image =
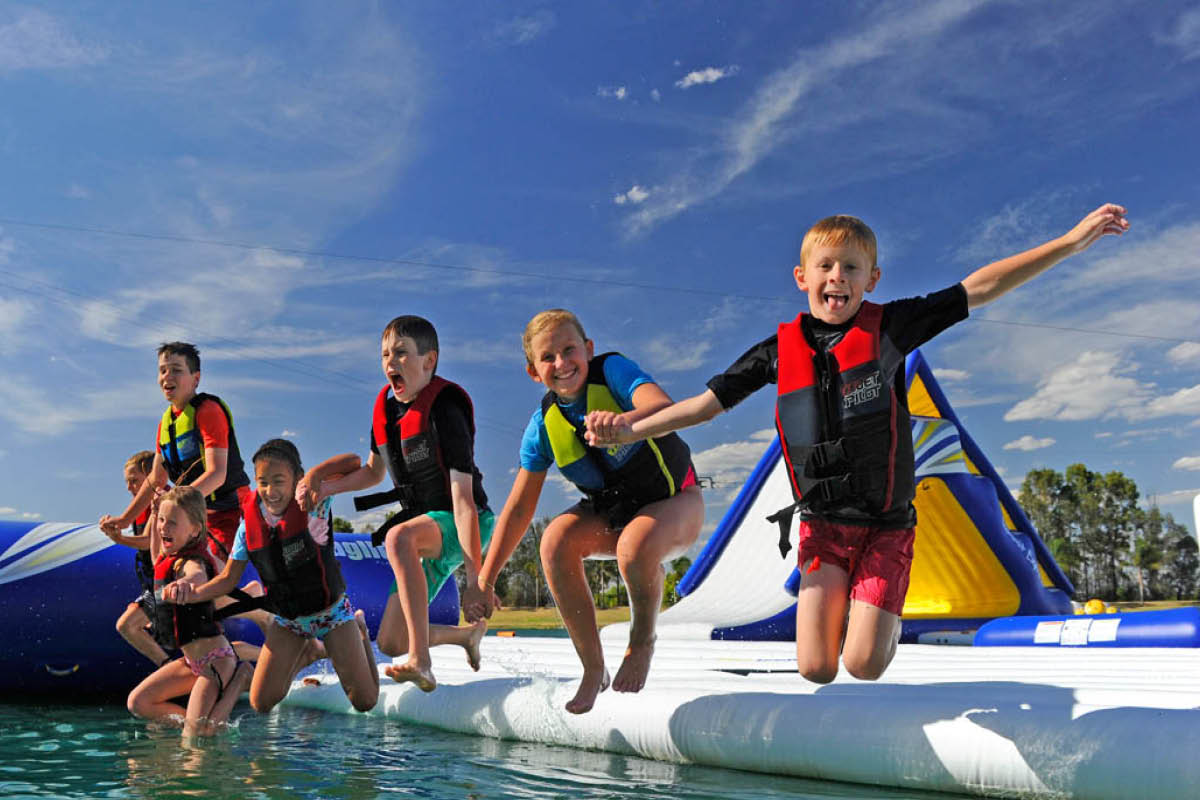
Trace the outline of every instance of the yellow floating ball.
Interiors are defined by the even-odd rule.
[[[1104,614],[1107,610],[1105,603],[1099,599],[1093,598],[1086,603],[1084,607],[1084,614]]]

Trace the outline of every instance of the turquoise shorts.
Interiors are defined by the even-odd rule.
[[[423,559],[422,564],[427,584],[427,602],[431,602],[457,568],[464,563],[464,557],[452,511],[435,510],[424,514],[437,523],[441,532],[441,552],[438,557]],[[481,552],[485,552],[492,536],[496,517],[491,510],[479,510],[478,517],[481,545]],[[393,581],[390,588],[390,593],[397,593],[397,583]]]

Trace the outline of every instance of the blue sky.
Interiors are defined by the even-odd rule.
[[[856,213],[877,231],[883,275],[876,301],[941,290],[980,265],[1062,233],[1102,201],[1126,204],[1134,226],[985,309],[924,348],[967,426],[1014,487],[1032,467],[1121,469],[1177,518],[1191,523],[1190,498],[1200,490],[1200,7],[1193,3],[951,1],[920,3],[550,3],[0,4],[0,517],[89,521],[126,505],[119,469],[128,453],[150,445],[163,401],[154,379],[156,343],[178,337],[200,344],[205,388],[229,401],[246,455],[269,436],[291,436],[309,464],[347,449],[365,453],[382,326],[397,313],[420,313],[438,325],[443,348],[440,372],[473,392],[479,417],[478,459],[497,510],[510,488],[520,433],[542,393],[524,374],[519,333],[533,312],[558,305],[577,311],[600,351],[618,349],[640,362],[675,397],[685,397],[804,305],[789,275],[805,228],[828,213]],[[712,528],[769,439],[773,398],[766,390],[688,438],[702,473],[714,476],[706,530]],[[540,511],[559,511],[572,495],[551,480]]]

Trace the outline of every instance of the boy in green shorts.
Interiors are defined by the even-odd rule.
[[[487,627],[483,619],[470,626],[429,626],[427,606],[460,564],[465,566],[468,586],[477,584],[483,551],[491,537],[494,521],[473,455],[474,426],[472,401],[461,387],[435,375],[439,354],[438,337],[432,324],[418,316],[401,316],[389,322],[382,335],[382,368],[388,382],[376,398],[372,422],[371,453],[365,465],[339,478],[325,481],[343,457],[338,455],[311,469],[297,489],[302,509],[336,493],[366,489],[379,483],[387,471],[396,487],[382,502],[399,501],[403,507],[378,529],[372,541],[384,544],[396,580],[375,640],[381,651],[393,657],[408,652],[407,662],[389,667],[384,672],[396,682],[412,681],[426,693],[436,688],[428,648],[441,644],[456,644],[464,648],[471,668],[479,669],[479,643]]]

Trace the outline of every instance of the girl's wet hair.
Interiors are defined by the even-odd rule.
[[[207,510],[204,496],[199,490],[192,486],[175,486],[164,493],[159,502],[170,502],[182,509],[189,520],[199,527],[198,537],[202,539],[206,538],[208,533],[207,522]]]
[[[259,447],[252,458],[252,462],[256,463],[263,458],[280,461],[286,464],[290,467],[297,478],[304,474],[298,450],[292,442],[285,439],[276,438],[267,441]]]

